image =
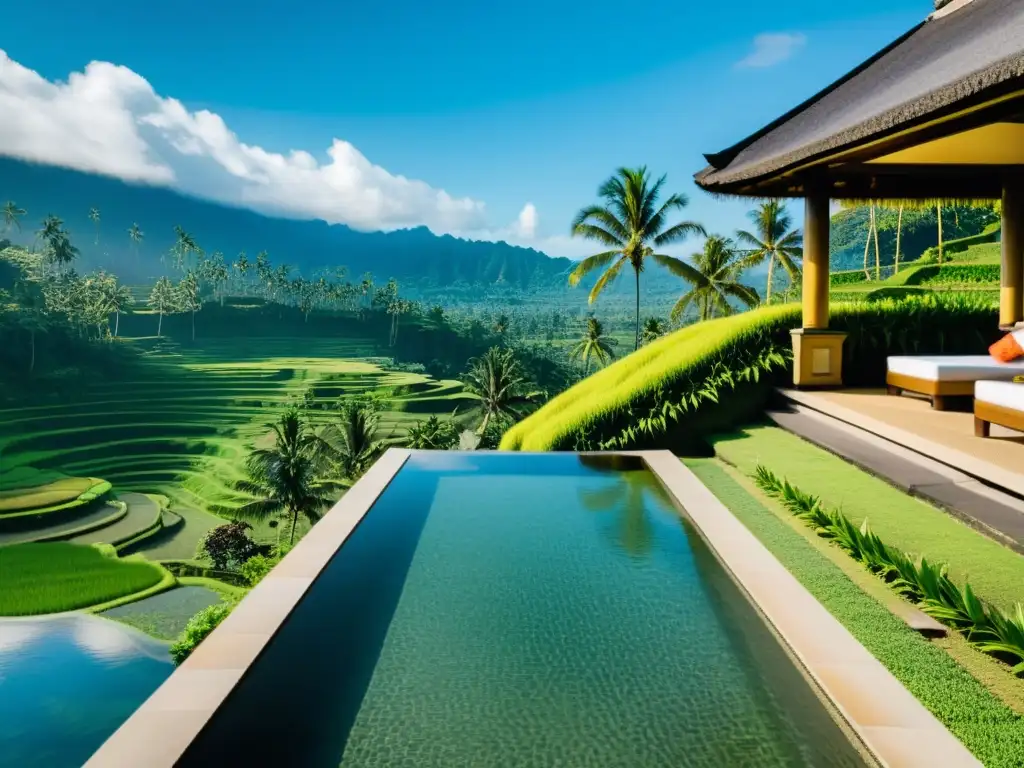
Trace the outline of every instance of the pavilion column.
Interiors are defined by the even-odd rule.
[[[1024,320],[1024,177],[1011,177],[1004,182],[1002,198],[1000,306],[999,318],[1001,327],[1010,327]]]
[[[802,286],[802,328],[792,330],[794,359],[793,380],[796,387],[834,387],[842,384],[842,348],[846,333],[829,330],[829,258],[830,200],[826,190],[811,188],[805,200],[805,223],[803,235]]]

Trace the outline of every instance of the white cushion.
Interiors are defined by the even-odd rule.
[[[949,382],[969,382],[983,379],[1002,380],[1011,380],[1016,375],[1024,375],[1024,358],[1008,363],[999,362],[989,355],[973,355],[951,356],[892,356],[887,358],[887,367],[890,372],[925,380]]]
[[[1024,384],[1002,381],[986,381],[975,382],[975,400],[1017,411],[1024,413]]]

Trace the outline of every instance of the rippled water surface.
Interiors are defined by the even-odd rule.
[[[77,768],[159,686],[172,670],[166,644],[152,639],[142,633],[109,620],[83,614],[71,614],[44,618],[0,619],[0,766],[16,768]]]
[[[304,598],[250,673],[187,753],[183,766],[206,766],[220,754],[232,754],[243,764],[408,768],[539,766],[655,766],[699,768],[798,766],[845,768],[865,764],[775,639],[649,471],[630,461],[551,454],[414,454]],[[250,740],[251,732],[274,732],[275,739]]]

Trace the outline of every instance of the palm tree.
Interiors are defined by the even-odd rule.
[[[592,361],[596,359],[600,365],[605,365],[614,355],[613,348],[617,342],[605,335],[602,323],[594,317],[588,317],[583,335],[571,349],[568,356],[573,360],[580,360],[585,366],[585,371],[589,374]]]
[[[195,341],[195,314],[201,307],[198,278],[193,270],[188,270],[176,288],[177,296],[177,308],[181,311],[191,312],[192,341]]]
[[[67,231],[60,229],[49,236],[48,240],[49,254],[49,258],[62,272],[67,270],[69,267],[79,255],[79,250],[71,243]]]
[[[158,336],[162,336],[162,322],[163,316],[176,310],[177,300],[177,293],[171,281],[164,275],[157,282],[152,290],[148,300],[148,304],[153,310],[157,311],[159,316],[158,327]]]
[[[666,330],[662,321],[653,317],[645,319],[641,333],[641,344],[647,344],[651,342],[665,334]]]
[[[98,246],[100,238],[100,222],[101,218],[99,209],[94,207],[90,209],[88,216],[90,220],[94,223],[96,232],[94,244]]]
[[[247,275],[251,266],[249,261],[245,252],[240,252],[236,260],[232,266],[239,278],[239,285],[243,294],[246,294]]]
[[[290,522],[290,543],[294,543],[295,530],[300,514],[312,524],[320,519],[323,510],[333,502],[334,484],[320,480],[316,475],[317,462],[316,453],[318,441],[296,409],[289,409],[281,417],[278,423],[265,425],[273,432],[275,440],[272,448],[253,450],[247,461],[247,478],[235,483],[234,489],[251,497],[236,507],[221,507],[218,511],[243,520],[262,521],[274,518],[283,518]],[[280,543],[280,527],[278,527],[278,543]]]
[[[610,249],[581,260],[569,277],[570,285],[575,286],[590,272],[607,267],[590,292],[589,303],[593,303],[603,290],[617,278],[626,263],[634,270],[636,286],[636,321],[635,350],[640,345],[640,275],[648,258],[664,265],[673,258],[655,253],[654,249],[683,239],[690,235],[705,234],[704,228],[695,222],[685,221],[668,227],[667,217],[671,211],[684,209],[688,202],[683,194],[673,194],[659,207],[657,202],[666,178],[662,176],[652,184],[645,166],[637,169],[621,168],[598,188],[598,194],[605,204],[588,206],[579,211],[572,224],[572,235],[597,241]]]
[[[16,227],[20,233],[21,227],[19,219],[26,214],[25,210],[18,207],[14,201],[8,201],[5,205],[2,211],[4,219],[4,227],[3,234],[7,234],[12,227]]]
[[[482,435],[491,421],[496,419],[516,421],[537,402],[540,393],[530,389],[530,384],[512,350],[492,346],[485,354],[471,361],[469,370],[464,377],[465,392],[474,398],[476,402],[468,411],[473,417],[481,420],[476,434]]]
[[[694,275],[688,276],[678,273],[691,284],[690,290],[683,294],[672,309],[671,316],[674,321],[679,319],[689,307],[697,307],[699,320],[703,321],[718,315],[732,314],[734,310],[730,299],[736,300],[748,308],[755,306],[759,299],[756,290],[738,282],[748,258],[736,250],[732,241],[714,234],[706,240],[703,251],[692,256]]]
[[[101,312],[107,315],[115,313],[115,327],[112,335],[117,338],[119,331],[119,319],[121,314],[129,310],[134,302],[131,292],[128,287],[119,283],[116,276],[111,274],[100,273],[97,280],[98,294]]]
[[[176,241],[172,251],[175,261],[175,268],[181,271],[186,271],[186,268],[190,266],[190,258],[191,254],[197,254],[201,252],[193,237],[183,229],[180,225],[176,225],[174,229],[176,236]]]
[[[323,427],[317,434],[317,454],[324,464],[330,468],[337,484],[349,485],[359,478],[385,450],[386,444],[378,439],[380,419],[378,408],[372,403],[359,400],[351,400],[342,404],[336,421]]]
[[[49,242],[62,231],[64,221],[52,214],[48,214],[41,223],[40,228],[36,234],[36,242],[41,241],[45,243]]]
[[[136,260],[138,260],[139,248],[144,238],[144,233],[140,228],[137,223],[133,223],[128,232],[132,245]]]
[[[791,230],[791,219],[784,204],[780,200],[771,199],[763,202],[747,215],[755,226],[755,233],[741,230],[736,233],[737,240],[748,249],[745,267],[753,267],[768,262],[768,275],[765,302],[770,304],[774,275],[774,268],[777,263],[786,271],[792,285],[799,279],[800,271],[798,263],[802,256],[802,233],[797,229]]]

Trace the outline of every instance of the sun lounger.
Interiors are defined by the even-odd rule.
[[[1024,374],[1024,359],[1006,363],[999,362],[989,355],[967,355],[963,356],[895,356],[887,358],[887,386],[890,394],[898,395],[905,391],[930,396],[934,408],[941,411],[945,406],[945,397],[965,397],[974,395],[974,383],[982,380],[1011,381],[1015,375]]]
[[[975,383],[974,400],[974,412],[975,434],[980,437],[989,437],[991,424],[995,424],[1019,431],[1024,432],[1024,384],[1004,381],[986,381]]]

